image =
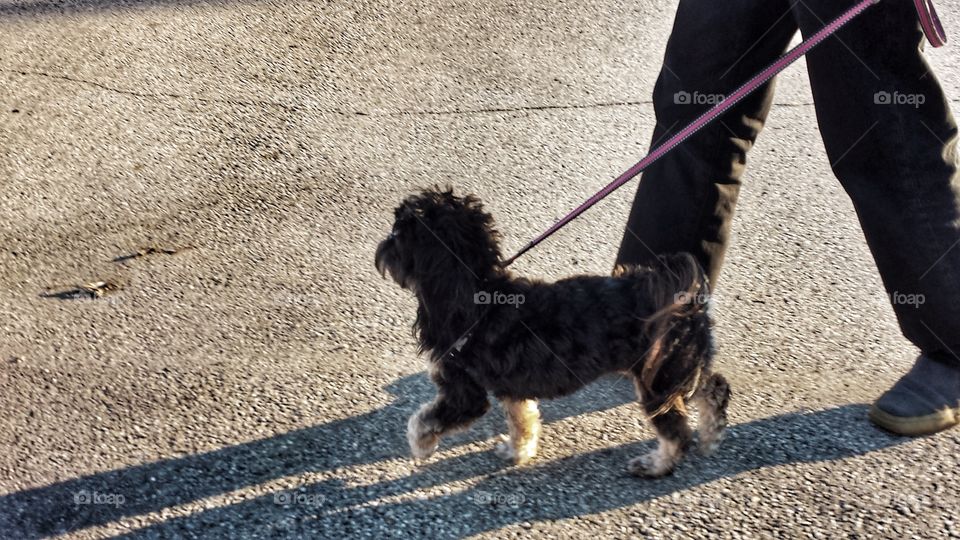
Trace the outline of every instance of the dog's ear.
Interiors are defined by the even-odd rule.
[[[439,275],[435,278],[425,280],[417,285],[417,294],[420,299],[415,327],[418,332],[421,351],[429,350],[437,354],[443,354],[453,346],[479,320],[482,306],[476,304],[477,282],[464,275],[464,269],[448,266],[446,275]]]
[[[452,194],[452,189],[443,193],[449,207],[455,209],[448,216],[450,227],[445,229],[451,236],[451,242],[464,247],[463,251],[459,255],[467,265],[483,278],[487,278],[498,268],[502,258],[499,247],[500,235],[496,229],[492,215],[486,212],[480,199],[472,194],[459,198]]]
[[[416,243],[415,266],[417,290],[421,303],[417,321],[422,349],[448,348],[476,323],[480,308],[475,302],[475,296],[484,281],[497,272],[500,259],[497,233],[491,216],[485,212],[478,198],[474,196],[458,197],[449,189],[442,190],[435,188],[424,191],[412,200],[408,214],[416,221],[414,232]]]
[[[474,195],[456,196],[451,189],[430,188],[407,200],[398,211],[398,221],[415,222],[419,227],[417,234],[417,251],[436,250],[437,257],[429,257],[433,262],[444,256],[453,258],[455,262],[466,269],[478,280],[486,279],[496,272],[501,261],[499,242],[500,236],[494,225],[493,217],[485,211],[479,198]]]

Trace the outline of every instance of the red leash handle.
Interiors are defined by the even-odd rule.
[[[947,43],[947,36],[945,30],[933,4],[933,0],[914,0],[915,5],[923,31],[931,45],[936,48],[941,47]]]

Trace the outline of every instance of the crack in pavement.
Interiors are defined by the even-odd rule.
[[[653,100],[626,100],[583,104],[559,104],[508,106],[471,109],[425,110],[369,111],[350,111],[328,108],[315,108],[318,112],[343,116],[382,117],[423,116],[452,116],[472,114],[489,114],[559,110],[585,110],[618,107],[628,107],[652,105]],[[92,86],[116,94],[158,101],[166,99],[181,100],[190,100],[207,104],[223,104],[247,107],[275,108],[290,112],[295,112],[309,107],[302,104],[295,105],[263,100],[243,100],[194,96],[167,92],[146,93],[114,87],[100,82],[37,71],[29,71],[0,68],[0,72],[24,76],[33,76]],[[814,106],[814,102],[778,102],[774,105],[781,107],[805,107]],[[952,103],[960,103],[960,100],[948,100]]]
[[[467,114],[475,114],[574,109],[590,109],[610,107],[626,107],[652,104],[652,101],[614,101],[589,104],[535,105],[507,107],[495,107],[474,109],[430,110],[408,110],[373,112],[365,111],[349,111],[327,108],[317,108],[321,112],[346,116],[394,117],[399,116],[449,116]],[[114,87],[99,82],[62,75],[43,72],[5,69],[0,69],[0,72],[15,74],[23,76],[33,76],[88,85],[116,94],[160,101],[164,98],[182,100],[191,100],[203,103],[215,103],[242,106],[253,106],[279,108],[292,113],[303,107],[271,101],[257,100],[248,101],[218,98],[210,98],[165,92],[146,93]]]
[[[253,106],[281,108],[288,111],[293,111],[297,108],[280,103],[265,101],[246,101],[216,98],[208,98],[163,92],[147,93],[113,87],[99,82],[62,75],[43,72],[6,69],[0,68],[0,72],[9,73],[24,76],[34,76],[92,86],[116,94],[160,101],[165,98],[178,100],[185,99],[205,103],[213,103],[228,104],[240,106]]]
[[[652,101],[613,101],[587,104],[532,105],[508,107],[496,107],[476,109],[464,109],[442,110],[405,110],[374,114],[370,116],[386,116],[447,115],[469,114],[502,113],[530,111],[562,110],[577,109],[591,109],[615,107],[628,107],[646,105],[652,105]],[[367,113],[356,113],[362,115]]]

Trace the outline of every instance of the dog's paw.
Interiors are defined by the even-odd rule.
[[[664,458],[660,451],[654,450],[647,454],[633,459],[628,462],[627,470],[631,475],[640,477],[653,478],[661,477],[670,474],[674,469],[675,463]]]
[[[700,441],[697,449],[702,456],[709,456],[713,454],[719,447],[723,436],[717,436],[717,437]]]
[[[439,442],[439,437],[422,419],[419,413],[410,417],[407,428],[407,435],[408,441],[412,455],[417,459],[423,459],[429,457],[437,450]]]
[[[518,449],[514,447],[513,442],[507,435],[500,435],[494,449],[495,454],[502,459],[509,461],[516,465],[523,465],[528,463],[535,457],[536,453],[535,445],[528,444],[523,447]]]
[[[512,446],[509,437],[505,435],[499,435],[494,448],[495,455],[504,460],[513,462],[515,458],[515,454]]]
[[[435,436],[431,437],[426,437],[421,439],[415,443],[411,443],[411,452],[414,458],[419,459],[424,459],[429,457],[435,453],[438,447],[439,438]]]

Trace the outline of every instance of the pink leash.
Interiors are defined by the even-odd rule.
[[[639,174],[656,161],[724,113],[747,96],[806,54],[812,49],[880,0],[861,0],[852,8],[786,54],[695,120],[689,125],[661,145],[657,147],[641,160],[525,246],[500,266],[505,267],[579,216],[588,209]],[[932,4],[932,0],[914,0],[916,4],[924,31],[933,46],[937,47],[946,42],[945,34]]]
[[[914,0],[915,6],[917,10],[922,28],[928,40],[933,47],[941,47],[947,43],[947,38],[946,33],[933,4],[933,0]]]

